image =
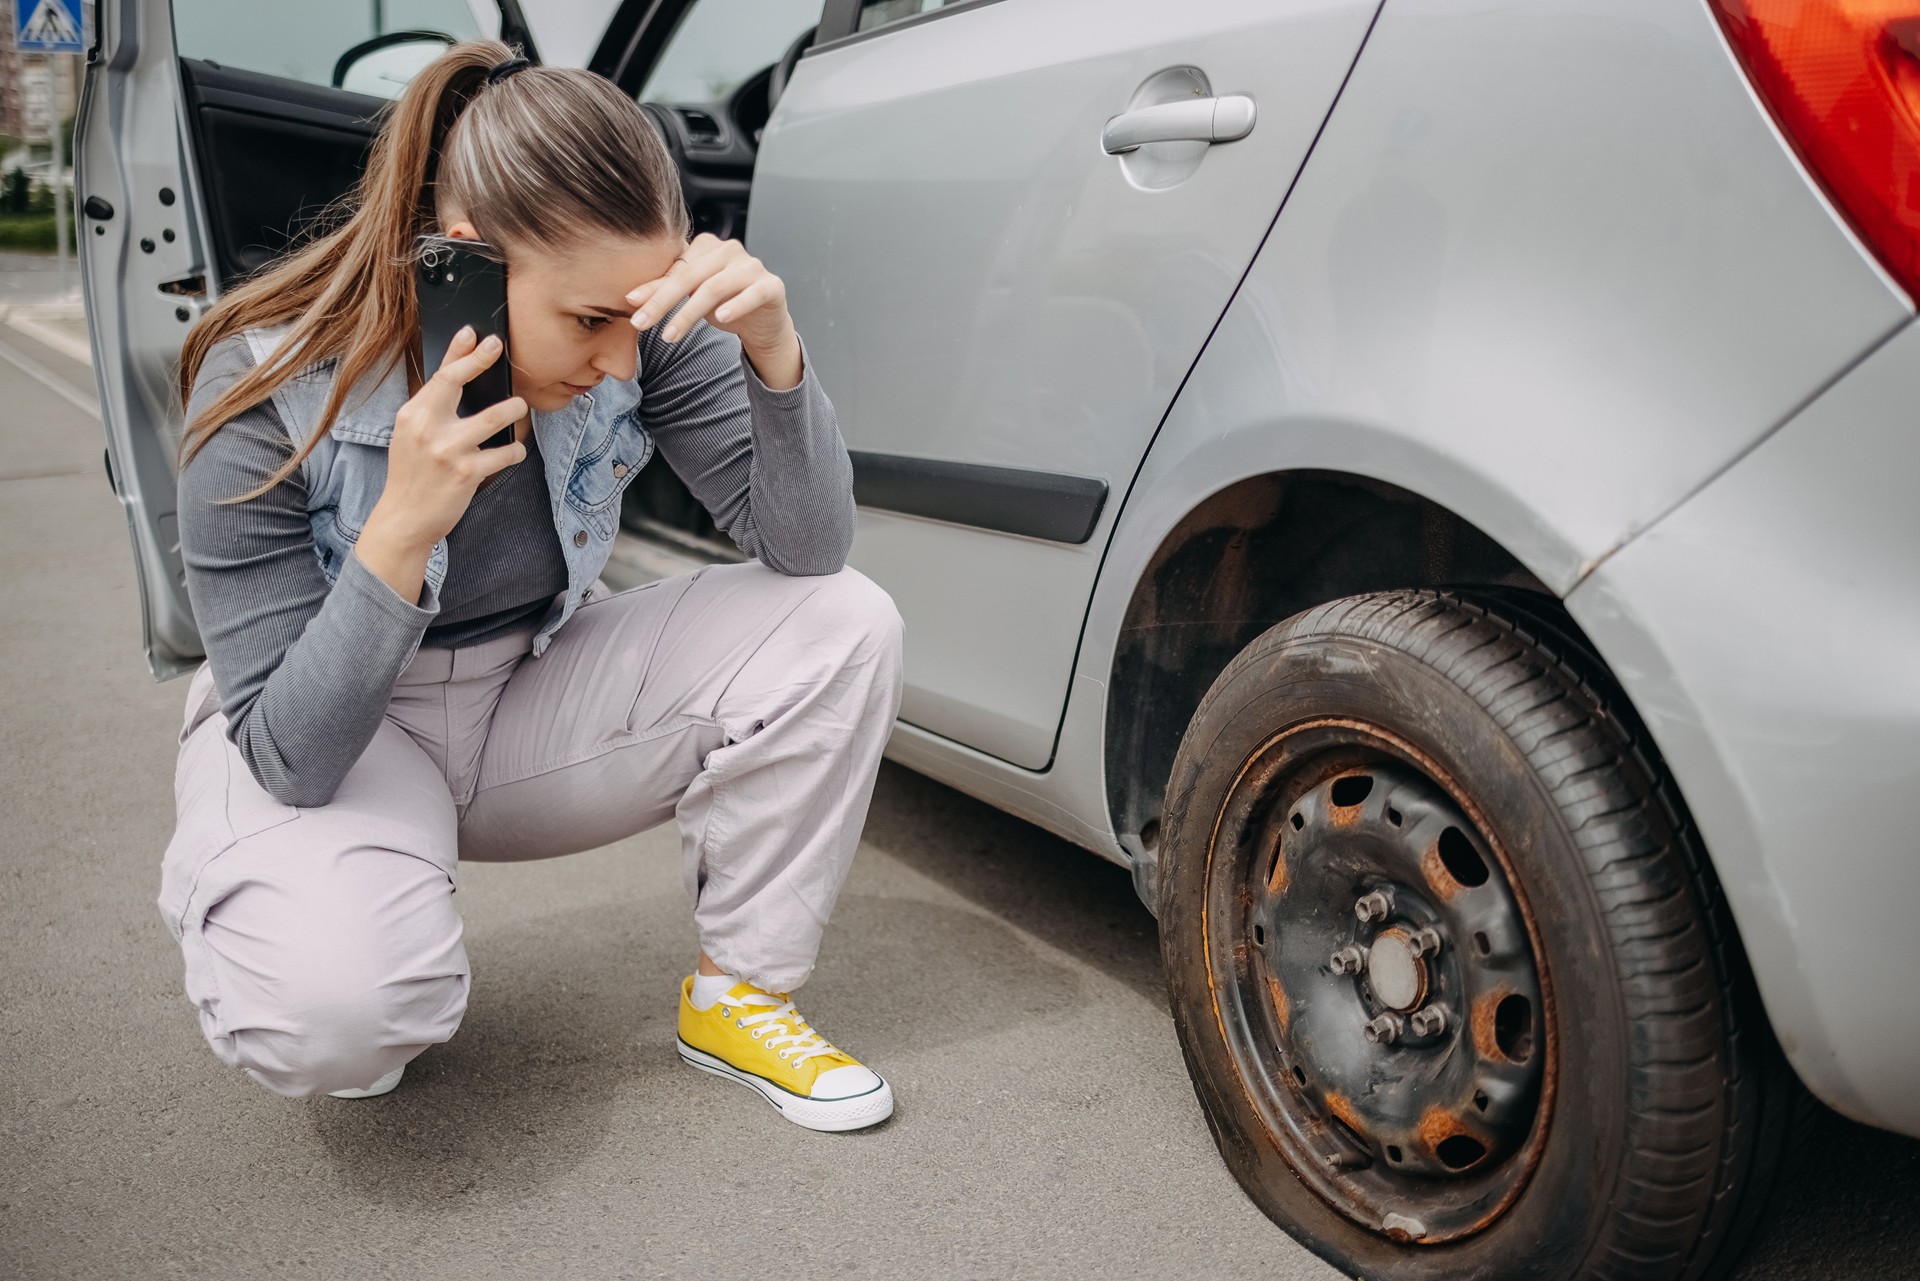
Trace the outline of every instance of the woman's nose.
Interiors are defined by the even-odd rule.
[[[632,379],[637,371],[637,342],[629,335],[616,335],[615,341],[600,346],[591,362],[594,368],[609,378],[619,382]]]

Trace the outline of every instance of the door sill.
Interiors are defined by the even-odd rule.
[[[737,553],[730,556],[722,554],[719,548],[706,545],[706,541],[683,537],[672,541],[624,528],[616,534],[609,558],[599,577],[612,591],[620,591],[680,574],[711,564],[737,562],[742,559]]]

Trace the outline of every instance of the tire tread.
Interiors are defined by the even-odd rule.
[[[1730,917],[1693,823],[1643,724],[1554,601],[1528,606],[1426,590],[1383,592],[1324,603],[1270,629],[1229,662],[1194,716],[1193,726],[1208,725],[1213,702],[1281,649],[1311,638],[1342,637],[1395,649],[1439,673],[1479,704],[1524,755],[1564,818],[1611,943],[1629,1043],[1630,1106],[1620,1168],[1610,1198],[1611,1213],[1571,1276],[1586,1281],[1712,1281],[1730,1270],[1761,1220],[1777,1177],[1807,1141],[1812,1111],[1766,1026]]]

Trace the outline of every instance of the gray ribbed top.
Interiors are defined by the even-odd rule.
[[[179,476],[180,532],[189,595],[233,739],[260,785],[285,804],[325,805],[372,738],[414,643],[458,648],[537,624],[568,579],[541,464],[535,452],[480,492],[448,537],[448,576],[437,594],[428,586],[417,604],[407,602],[351,556],[330,586],[314,551],[301,472],[245,504],[217,501],[258,486],[287,458],[292,444],[271,400],[226,423]],[[732,336],[700,323],[678,343],[664,343],[652,329],[639,340],[642,419],[660,455],[743,551],[783,574],[832,574],[844,565],[854,526],[851,467],[829,402],[808,365],[800,386],[776,393],[760,382]],[[246,342],[234,337],[209,352],[187,410],[190,419],[253,363]]]

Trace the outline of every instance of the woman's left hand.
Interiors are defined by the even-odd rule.
[[[641,332],[656,324],[684,300],[685,305],[662,330],[661,337],[670,343],[681,338],[703,317],[710,325],[737,336],[761,380],[775,391],[799,385],[803,372],[799,342],[787,307],[784,283],[738,242],[703,233],[693,239],[664,275],[629,292],[625,300],[636,308],[631,324]]]

